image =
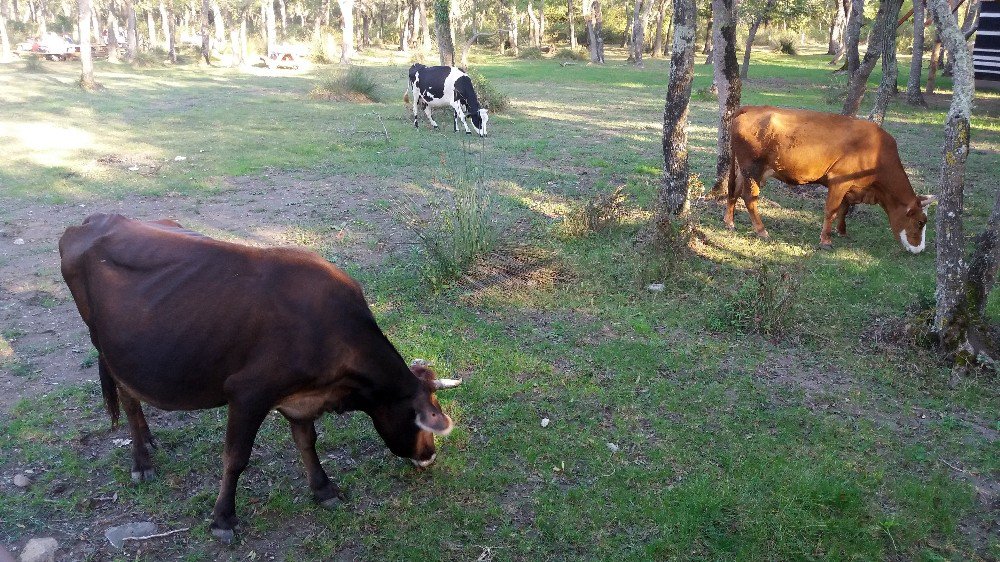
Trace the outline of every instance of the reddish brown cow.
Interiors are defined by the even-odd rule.
[[[829,189],[820,239],[821,248],[832,248],[831,231],[834,217],[839,214],[838,233],[846,236],[845,215],[850,206],[859,203],[878,204],[886,211],[893,234],[909,252],[918,253],[924,249],[927,218],[924,209],[934,201],[934,196],[916,196],[899,157],[896,143],[892,136],[872,122],[830,113],[765,106],[747,106],[740,109],[732,123],[732,162],[727,206],[723,220],[727,227],[734,228],[734,208],[738,198],[743,197],[756,234],[764,238],[769,238],[756,207],[760,188],[772,176],[792,186],[818,182]]]
[[[140,404],[146,402],[164,410],[192,410],[228,406],[222,480],[211,527],[214,534],[228,543],[234,537],[236,480],[247,465],[258,428],[271,410],[277,410],[288,420],[303,461],[315,501],[332,508],[343,495],[321,467],[315,448],[315,420],[325,412],[364,411],[390,450],[422,467],[435,459],[434,435],[448,435],[453,421],[442,412],[434,391],[455,386],[461,381],[435,378],[427,367],[408,365],[378,327],[359,286],[353,279],[312,252],[283,248],[259,249],[210,239],[170,221],[140,222],[115,215],[92,215],[81,226],[68,228],[59,243],[63,274],[98,352],[99,373],[105,404],[114,424],[118,422],[120,401],[129,422],[133,446],[132,479],[138,482],[154,476],[148,448],[155,446]]]

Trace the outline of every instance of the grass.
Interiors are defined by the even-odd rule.
[[[715,204],[697,203],[700,236],[680,269],[662,269],[667,291],[651,293],[639,279],[635,244],[658,185],[665,61],[652,59],[641,72],[615,58],[604,67],[475,56],[474,67],[513,99],[510,112],[490,117],[490,139],[463,144],[465,136],[413,128],[398,100],[362,105],[316,101],[307,96],[323,74],[246,75],[225,69],[164,68],[129,71],[98,65],[98,78],[109,89],[97,98],[71,88],[75,73],[53,63],[42,75],[0,66],[0,96],[13,110],[0,116],[9,156],[0,162],[1,206],[50,206],[123,200],[132,195],[184,197],[191,205],[227,189],[232,176],[268,177],[277,191],[300,175],[350,179],[354,186],[389,181],[397,189],[424,193],[439,188],[466,153],[483,155],[489,189],[518,238],[553,253],[568,275],[551,286],[526,285],[470,303],[461,286],[431,293],[419,273],[419,253],[348,269],[361,280],[380,324],[405,357],[428,358],[443,376],[463,376],[464,386],[440,397],[458,427],[441,445],[437,466],[419,474],[387,453],[364,414],[324,418],[317,447],[329,473],[351,492],[351,502],[334,513],[312,507],[297,454],[284,421],[272,416],[262,429],[238,495],[241,542],[232,550],[213,543],[205,525],[218,485],[225,412],[157,413],[150,422],[162,445],[154,457],[160,479],[140,487],[130,485],[128,449],[115,447],[102,410],[96,383],[79,385],[27,399],[0,422],[0,461],[5,474],[32,469],[37,483],[25,493],[0,493],[0,541],[16,545],[53,527],[75,537],[94,521],[149,517],[167,528],[192,527],[192,532],[127,552],[127,559],[246,559],[253,553],[287,560],[380,559],[616,560],[987,559],[1000,557],[1000,543],[989,532],[992,514],[973,485],[976,478],[996,483],[1000,402],[995,381],[970,379],[948,386],[948,371],[919,350],[870,337],[879,320],[901,318],[908,306],[934,294],[933,251],[912,257],[894,242],[881,208],[859,208],[832,252],[816,252],[823,197],[805,196],[771,182],[763,189],[762,215],[774,240],[756,240],[742,211],[734,234],[725,230]],[[719,309],[748,282],[746,271],[763,263],[773,269],[802,267],[793,325],[775,342],[720,320]],[[826,57],[758,52],[743,101],[838,111],[826,98],[844,79],[830,78]],[[919,193],[936,190],[945,103],[920,111],[895,102],[885,120]],[[1000,148],[1000,116],[976,113],[968,169],[968,228],[975,233],[985,222],[994,195]],[[620,185],[634,209],[609,227],[586,236],[561,236],[565,215]],[[714,178],[716,100],[696,98],[691,107],[690,154],[693,173]],[[385,91],[404,91],[407,62],[387,52],[362,63]],[[346,136],[340,132],[373,110],[385,115],[389,138]],[[101,156],[121,152],[142,155],[158,167],[153,174],[94,164]],[[696,65],[695,90],[710,86],[710,67]],[[57,146],[42,146],[32,134],[40,128],[55,133]],[[67,540],[76,553],[105,548],[99,542]],[[383,195],[362,191],[342,196],[369,197],[390,216]],[[321,232],[295,223],[304,244]],[[980,107],[997,107],[996,93],[981,93]]]

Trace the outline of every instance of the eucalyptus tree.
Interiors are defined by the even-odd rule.
[[[713,33],[714,33],[713,63],[714,80],[718,89],[719,115],[717,139],[718,152],[716,182],[711,191],[722,194],[728,192],[731,164],[731,123],[740,106],[741,92],[740,70],[736,54],[737,0],[712,0],[714,17]]]
[[[342,48],[341,53],[340,64],[349,65],[353,57],[355,51],[354,44],[354,0],[337,0],[341,13]]]
[[[921,93],[921,78],[923,55],[925,20],[925,8],[926,0],[913,0],[913,38],[910,71],[907,84],[906,99],[908,104],[924,107],[928,106]]]
[[[80,48],[81,74],[79,82],[81,88],[87,91],[92,91],[97,89],[98,85],[94,77],[94,69],[92,57],[91,42],[91,0],[78,0],[78,22],[80,34],[79,44]]]
[[[603,18],[600,0],[582,0],[587,31],[589,55],[592,63],[604,64],[605,60],[604,55],[603,22]]]
[[[455,51],[451,25],[451,0],[435,0],[435,31],[437,38],[440,60],[442,66],[454,66],[455,62]]]
[[[759,29],[763,25],[767,25],[771,18],[777,2],[776,0],[745,0],[741,6],[743,12],[750,20],[744,54],[742,67],[740,71],[740,79],[747,79],[752,47]]]
[[[896,23],[903,0],[881,0],[878,12],[873,26],[865,56],[857,70],[850,76],[847,94],[841,114],[854,116],[860,107],[866,89],[867,81],[876,63],[883,54],[884,47],[889,44],[895,45]]]

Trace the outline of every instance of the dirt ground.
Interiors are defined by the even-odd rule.
[[[132,218],[150,220],[170,217],[183,225],[219,238],[256,246],[296,246],[318,251],[333,263],[364,267],[374,266],[398,251],[408,251],[408,233],[391,211],[391,206],[420,201],[420,193],[408,193],[405,186],[379,179],[295,178],[283,175],[266,174],[259,177],[231,179],[231,189],[211,196],[194,197],[175,195],[148,197],[132,195],[120,200],[101,200],[55,204],[0,199],[0,256],[0,393],[0,412],[6,413],[21,399],[41,395],[59,386],[97,378],[88,335],[60,273],[58,240],[66,227],[79,224],[91,213],[119,213]]]

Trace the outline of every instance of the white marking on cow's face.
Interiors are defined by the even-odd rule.
[[[925,239],[926,229],[926,223],[921,232],[919,245],[915,246],[908,242],[905,229],[899,232],[899,238],[905,249],[914,254],[919,254],[924,250],[926,238]]]
[[[434,463],[436,456],[435,452],[429,459],[425,461],[421,461],[414,459],[410,459],[412,463],[416,466],[420,468],[425,468],[429,466]]]

